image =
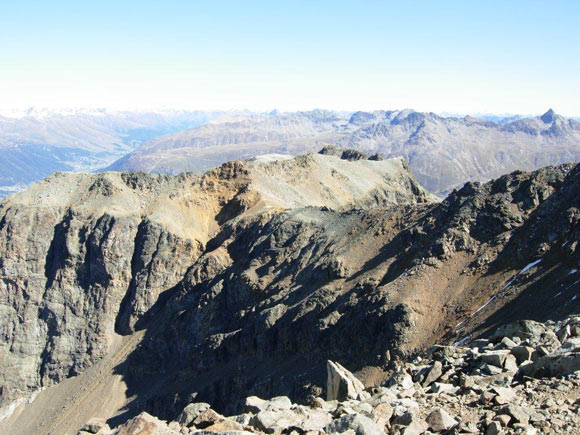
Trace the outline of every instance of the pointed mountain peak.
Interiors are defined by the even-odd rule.
[[[545,123],[552,123],[554,120],[556,116],[556,114],[553,109],[549,109],[548,111],[541,116],[541,120]]]

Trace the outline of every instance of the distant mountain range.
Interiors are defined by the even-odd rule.
[[[380,153],[386,158],[405,157],[418,180],[432,192],[442,195],[470,180],[483,181],[514,170],[532,170],[544,166],[580,160],[580,122],[563,117],[550,110],[541,116],[521,119],[517,116],[492,120],[470,117],[443,117],[433,113],[424,113],[408,110],[343,113],[316,110],[310,112],[255,114],[244,116],[221,118],[195,128],[154,138],[109,166],[108,170],[139,170],[172,174],[184,171],[202,171],[233,159],[242,159],[266,153],[296,154],[317,150],[329,144],[370,153]]]
[[[91,171],[109,164],[135,148],[142,143],[159,135],[197,126],[218,115],[218,113],[177,111],[149,112],[115,112],[104,110],[78,110],[56,111],[30,109],[25,111],[15,112],[5,112],[0,115],[0,197],[23,188],[32,182],[38,181],[56,171]]]
[[[541,116],[526,118],[515,115],[507,117],[484,115],[480,118],[436,115],[408,110],[364,112],[353,113],[317,110],[306,112],[279,113],[175,111],[119,112],[104,110],[77,110],[55,111],[33,109],[16,113],[0,113],[0,197],[22,189],[56,171],[140,170],[150,172],[174,174],[185,171],[202,172],[230,160],[251,158],[263,154],[273,153],[294,155],[319,150],[327,145],[352,149],[371,154],[379,153],[386,158],[404,157],[420,182],[432,192],[442,196],[467,181],[483,181],[514,170],[530,170],[549,165],[580,160],[580,122],[562,117],[550,110]]]

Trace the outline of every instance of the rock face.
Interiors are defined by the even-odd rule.
[[[503,325],[509,334],[477,356],[477,375],[492,377],[521,370],[523,362],[575,351],[561,345],[560,336],[574,344],[576,324],[553,330],[540,321],[562,318],[578,309],[580,166],[564,165],[528,173],[516,172],[485,184],[469,183],[439,203],[415,182],[403,160],[346,160],[334,155],[314,154],[295,158],[267,155],[250,162],[232,162],[202,176],[187,174],[174,177],[138,174],[58,175],[0,205],[0,229],[2,397],[5,406],[43,387],[49,387],[31,404],[0,425],[7,433],[72,431],[80,428],[91,416],[109,417],[113,426],[144,411],[164,420],[175,420],[192,401],[207,403],[217,415],[194,409],[182,418],[203,424],[222,424],[219,415],[240,414],[248,404],[254,423],[265,428],[277,420],[291,427],[297,420],[285,400],[278,400],[275,408],[255,400],[247,404],[244,398],[286,396],[301,403],[325,394],[328,359],[350,369],[366,386],[382,385],[391,369],[397,372],[391,383],[408,389],[414,384],[436,396],[456,394],[459,368],[439,356],[410,371],[398,364],[437,342],[464,344]],[[380,409],[381,418],[405,434],[428,429],[427,414],[417,414],[409,396],[403,395]],[[123,383],[125,389],[115,396],[115,406],[104,407],[102,395],[90,395],[109,377]],[[513,404],[509,391],[482,391],[481,401],[503,407]],[[34,426],[35,416],[26,413],[38,403],[56,403],[72,396]],[[105,414],[74,415],[85,403]],[[313,413],[310,425],[322,428],[331,423]],[[368,401],[369,391],[359,391],[353,400]],[[501,413],[516,418],[516,407]],[[112,375],[103,375],[100,367],[111,368]],[[365,406],[351,413],[364,414]]]
[[[421,113],[410,110],[359,112],[349,115],[326,111],[320,111],[259,115],[210,123],[199,127],[154,139],[114,163],[110,168],[116,170],[140,170],[171,173],[187,170],[203,171],[224,161],[267,153],[297,154],[317,150],[323,145],[330,145],[323,152],[347,159],[369,158],[375,160],[382,155],[389,158],[402,157],[406,159],[420,183],[432,192],[444,196],[467,181],[486,181],[517,169],[532,170],[545,166],[580,160],[580,122],[560,116],[550,110],[542,116],[497,122],[474,118],[443,117],[432,113]],[[332,149],[337,144],[348,151]]]

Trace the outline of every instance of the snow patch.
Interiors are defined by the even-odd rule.
[[[475,311],[472,315],[472,316],[478,313],[478,312],[482,310],[494,300],[497,296],[497,294],[495,294],[484,304]]]
[[[458,328],[466,322],[468,322],[466,321],[470,318],[469,317],[456,324],[456,328]]]
[[[537,265],[543,260],[541,259],[539,259],[535,261],[531,263],[530,263],[523,268],[518,274],[518,275],[522,274],[526,272]]]
[[[405,276],[406,276],[409,270],[410,269],[405,269],[400,275],[395,278],[395,280],[396,280]]]
[[[22,397],[15,400],[11,402],[4,407],[0,409],[0,420],[6,419],[11,416],[18,407],[23,404],[29,404],[33,402],[38,395],[42,390],[42,388],[33,392],[27,397]]]
[[[471,338],[471,335],[468,335],[463,338],[453,343],[453,346],[456,347],[457,347],[463,344]]]
[[[527,272],[534,267],[541,263],[542,259],[537,260],[532,262],[527,265],[507,283],[503,286],[500,292],[506,289],[511,286],[515,279],[520,275]],[[472,317],[489,305],[497,296],[499,292],[495,293],[490,299],[469,316],[468,319]],[[456,329],[457,328],[462,325],[467,319],[466,319],[456,325]]]

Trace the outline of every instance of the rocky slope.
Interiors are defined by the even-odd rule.
[[[351,368],[366,386],[381,386],[397,363],[437,342],[467,342],[514,319],[557,320],[578,310],[580,167],[572,165],[549,167],[531,173],[515,172],[485,184],[469,183],[439,203],[415,182],[403,160],[367,160],[354,151],[340,156],[313,154],[299,157],[265,156],[250,162],[232,162],[202,176],[189,174],[174,177],[140,174],[58,175],[2,203],[0,223],[2,290],[2,395],[5,407],[41,388],[45,388],[31,404],[19,406],[0,426],[11,433],[62,433],[77,430],[90,416],[105,417],[113,427],[145,410],[163,420],[174,420],[191,400],[208,402],[218,413],[240,413],[246,397],[287,395],[300,403],[325,391],[327,359]]]
[[[214,411],[209,403],[193,402],[187,405],[174,421],[167,423],[143,412],[112,431],[104,419],[94,418],[84,425],[78,435],[95,433],[100,435],[230,433],[261,433],[320,434],[324,433],[389,434],[453,433],[497,435],[503,433],[533,434],[544,433],[576,433],[580,424],[580,317],[576,316],[557,323],[551,321],[544,324],[531,321],[521,321],[506,325],[496,331],[490,339],[474,340],[469,347],[435,346],[411,361],[400,362],[392,368],[390,377],[380,385],[367,387],[340,364],[327,361],[326,397],[310,396],[305,404],[292,403],[287,396],[278,396],[266,401],[254,395],[245,399],[242,414],[226,417]]]
[[[261,115],[212,123],[196,128],[157,138],[147,143],[110,166],[112,170],[142,170],[156,172],[176,173],[185,170],[202,171],[234,158],[245,158],[268,152],[292,154],[320,149],[323,145],[336,145],[343,148],[351,148],[371,154],[380,153],[387,157],[405,157],[419,182],[433,193],[443,196],[467,181],[485,181],[517,169],[531,170],[550,165],[580,160],[580,122],[562,117],[550,110],[541,116],[525,119],[514,119],[496,122],[469,117],[460,118],[439,116],[433,113],[421,113],[410,110],[397,111],[358,112],[351,115],[322,111]]]

